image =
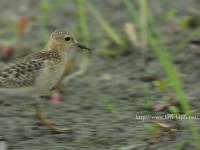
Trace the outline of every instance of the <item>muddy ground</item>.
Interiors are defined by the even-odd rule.
[[[120,47],[114,44],[88,9],[88,17],[90,37],[90,45],[94,50],[90,58],[90,62],[87,71],[80,77],[68,83],[63,90],[63,100],[59,104],[55,104],[46,99],[41,99],[41,106],[45,117],[59,127],[68,127],[73,128],[74,133],[69,133],[57,134],[53,133],[39,122],[34,115],[33,101],[30,100],[14,99],[1,100],[0,111],[0,139],[6,142],[9,150],[108,150],[129,150],[136,149],[140,150],[149,149],[169,150],[191,137],[191,133],[188,127],[187,120],[179,120],[179,129],[173,136],[163,135],[158,138],[143,125],[154,122],[151,120],[137,120],[135,115],[161,115],[168,114],[168,112],[162,111],[155,112],[151,110],[154,105],[161,103],[161,95],[157,88],[154,86],[153,81],[166,78],[164,71],[162,67],[150,47],[146,51],[147,58],[137,49],[129,45],[125,54],[120,53]],[[1,30],[7,31],[0,40],[9,40],[14,33],[9,24],[16,24],[21,16],[35,16],[36,20],[21,43],[27,47],[35,47],[39,50],[46,44],[41,31],[42,22],[39,18],[42,12],[39,1],[23,0],[14,1],[0,0],[0,21]],[[177,30],[178,26],[177,20],[192,14],[186,9],[195,8],[199,9],[200,2],[196,0],[183,0],[179,1],[169,0],[168,2],[151,0],[150,5],[163,32],[167,41],[171,41],[174,44],[168,44],[171,53],[176,45],[187,37],[192,29]],[[199,67],[200,61],[198,52],[200,47],[193,48],[188,45],[177,53],[173,54],[173,59],[179,68],[181,77],[186,91],[192,105],[197,107],[200,105],[199,101],[200,89],[199,79],[200,71]],[[124,4],[119,0],[92,0],[93,4],[103,16],[119,33],[122,37],[125,36],[122,30],[125,22],[132,22],[132,18]],[[70,30],[80,41],[79,28],[79,22],[76,5],[75,1],[69,1],[57,10],[52,13],[47,27],[50,34],[54,29],[63,28]],[[161,16],[172,9],[178,9],[178,13],[175,20],[163,20]],[[116,52],[115,56],[108,56],[101,52],[106,49]],[[192,139],[183,149],[195,149],[195,145]],[[177,128],[176,123],[171,120],[165,120],[165,124],[172,124]],[[146,108],[150,100],[153,104],[153,106]],[[17,53],[12,59],[21,55]]]

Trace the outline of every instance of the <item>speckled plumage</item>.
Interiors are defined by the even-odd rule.
[[[57,128],[59,127],[54,126],[43,117],[39,108],[38,101],[40,95],[45,93],[46,91],[50,89],[58,82],[62,75],[64,71],[67,60],[67,53],[68,49],[74,45],[82,49],[89,49],[83,45],[79,44],[71,33],[61,29],[62,30],[57,30],[53,32],[48,43],[48,45],[44,51],[38,52],[19,59],[15,61],[0,69],[0,95],[19,97],[24,97],[32,99],[33,97],[36,101],[36,115],[41,122],[49,128],[56,132],[70,131],[72,130],[68,128],[64,129]]]
[[[54,86],[58,81],[63,74],[66,63],[67,57],[67,53],[68,49],[74,45],[80,46],[71,33],[61,29],[53,32],[50,38],[48,45],[44,51],[38,52],[19,59],[15,61],[0,69],[0,93],[7,95],[25,97],[38,97],[45,92]],[[69,41],[66,41],[66,38],[69,38]]]
[[[60,62],[60,58],[59,55],[55,55],[53,52],[49,51],[44,51],[34,54],[30,55],[26,57],[12,63],[11,63],[4,68],[0,71],[0,88],[17,88],[25,86],[35,86],[36,82],[35,84],[36,79],[40,74],[42,69],[44,69],[44,67],[48,67],[49,66],[45,65],[45,62],[52,61],[55,63],[59,63]]]

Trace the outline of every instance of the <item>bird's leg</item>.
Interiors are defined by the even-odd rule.
[[[42,124],[46,126],[53,131],[57,133],[70,132],[73,130],[70,128],[59,128],[53,125],[47,120],[43,117],[40,109],[38,101],[36,100],[35,106],[36,116],[40,121]]]

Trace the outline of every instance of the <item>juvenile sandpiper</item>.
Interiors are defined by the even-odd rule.
[[[72,130],[69,128],[59,128],[53,125],[43,117],[40,110],[38,101],[41,95],[48,91],[50,89],[54,87],[61,77],[64,71],[67,60],[67,55],[68,51],[72,46],[76,46],[82,49],[91,50],[83,45],[78,43],[72,33],[66,31],[62,29],[60,29],[53,32],[48,43],[47,47],[42,51],[28,55],[15,61],[10,63],[1,69],[0,70],[0,94],[5,95],[9,97],[23,97],[31,99],[35,99],[36,103],[36,115],[39,120],[45,125],[49,128],[56,132],[65,132]]]

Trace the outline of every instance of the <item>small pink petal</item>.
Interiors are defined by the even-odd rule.
[[[55,104],[57,104],[61,102],[62,97],[61,93],[57,90],[56,91],[55,90],[51,96],[51,102]]]

